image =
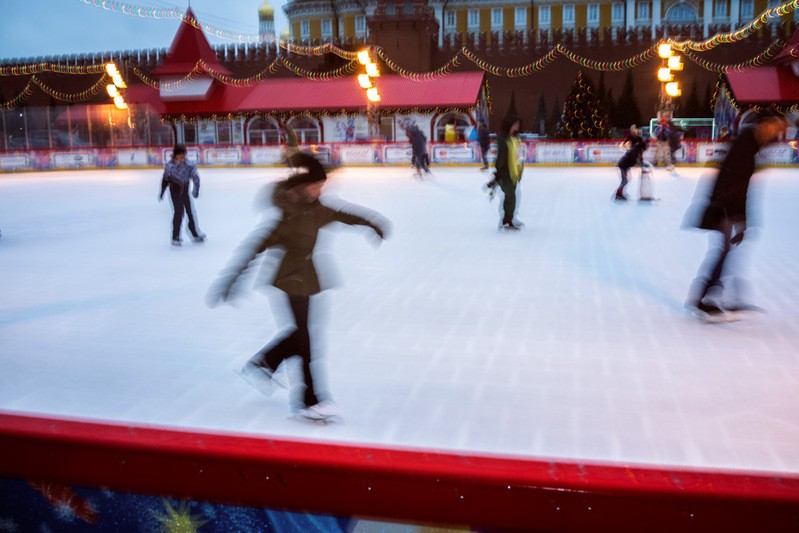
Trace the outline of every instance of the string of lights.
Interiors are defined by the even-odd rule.
[[[739,63],[723,65],[705,60],[697,56],[695,52],[688,50],[681,51],[683,55],[701,67],[709,71],[723,73],[734,71],[740,71],[746,68],[750,68],[760,66],[766,63],[779,53],[779,52],[786,44],[783,40],[777,39],[765,50],[754,57],[748,60]]]
[[[431,72],[419,73],[412,72],[397,65],[386,53],[380,46],[376,47],[376,53],[390,69],[405,78],[415,81],[429,81],[436,78],[445,76],[451,73],[454,68],[460,65],[459,56],[462,52],[462,50],[457,53],[443,66]]]
[[[48,95],[58,100],[73,103],[84,101],[99,93],[104,89],[109,77],[104,73],[97,82],[85,90],[75,93],[70,94],[59,91],[52,88],[47,85],[34,75],[30,81],[36,85],[44,92]]]
[[[713,49],[721,44],[729,44],[741,41],[749,37],[753,34],[767,25],[772,19],[781,17],[791,13],[799,8],[799,0],[792,0],[792,1],[766,10],[739,30],[733,32],[718,34],[704,41],[693,41],[689,40],[679,41],[675,40],[671,42],[672,46],[677,50],[682,52],[688,49],[700,52],[705,52]]]
[[[73,66],[61,65],[50,62],[41,62],[37,63],[5,67],[0,67],[0,76],[16,76],[31,75],[46,72],[75,75],[98,74],[104,71],[104,65]]]
[[[716,102],[720,92],[726,90],[728,99],[733,108],[739,113],[741,110],[741,106],[735,98],[732,92],[728,89],[726,84],[720,75],[714,87],[714,92],[711,99],[711,108],[715,108]],[[795,104],[788,106],[783,106],[772,104],[767,106],[757,105],[747,106],[747,110],[750,108],[759,111],[766,109],[770,109],[786,115],[795,113],[799,111],[799,104]]]
[[[585,68],[600,71],[620,71],[634,68],[643,63],[655,57],[658,44],[656,43],[640,53],[627,59],[609,62],[592,60],[586,58],[570,50],[559,44],[556,47],[557,51],[573,62]]]

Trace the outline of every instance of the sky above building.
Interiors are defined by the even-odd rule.
[[[119,13],[102,7],[103,0],[3,0],[4,23],[0,36],[0,59],[22,58],[90,52],[169,47],[180,23],[178,18],[159,19],[152,16],[139,16]],[[186,9],[190,4],[200,22],[237,35],[258,35],[258,9],[264,0],[194,0],[181,4],[164,2],[157,0],[133,0],[125,4],[143,10]],[[288,0],[269,0],[275,11],[275,27],[279,34],[288,27],[283,8]],[[212,45],[235,42],[206,32]]]

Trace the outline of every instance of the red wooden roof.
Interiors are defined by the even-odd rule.
[[[313,111],[357,110],[365,108],[367,103],[365,92],[358,84],[355,75],[328,81],[313,81],[303,78],[280,78],[272,79],[253,87],[252,92],[242,101],[239,111],[273,110],[278,111],[306,110]],[[447,107],[466,108],[474,107],[478,99],[484,76],[482,72],[461,72],[426,81],[413,81],[397,75],[383,75],[375,82],[381,96],[380,107],[391,109],[401,109]]]
[[[154,70],[153,75],[185,75],[192,71],[199,60],[202,59],[218,73],[230,75],[230,71],[225,68],[218,60],[215,53],[211,47],[201,29],[183,20],[179,26],[163,64]],[[197,20],[190,6],[186,13],[186,19]]]
[[[158,91],[146,85],[133,85],[126,90],[126,99],[132,103],[147,103],[162,115],[185,115],[189,116],[251,112],[352,111],[366,108],[366,96],[354,76],[326,81],[314,81],[304,78],[279,78],[269,79],[251,87],[238,88],[230,86],[215,87],[208,100],[167,102],[161,101]],[[427,109],[439,107],[471,108],[477,103],[484,78],[483,72],[462,72],[427,81],[416,82],[396,75],[381,76],[376,83],[381,95],[380,107],[387,110]]]
[[[799,103],[799,78],[792,72],[790,66],[768,66],[749,68],[739,72],[734,71],[725,74],[735,99],[740,104],[747,105],[764,104],[791,105]]]

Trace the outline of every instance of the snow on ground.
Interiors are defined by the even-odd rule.
[[[208,243],[173,249],[169,243],[171,215],[169,200],[157,203],[161,172],[156,169],[13,174],[0,176],[0,365],[0,409],[6,411],[277,437],[570,460],[799,473],[799,260],[798,231],[799,173],[792,169],[770,169],[756,179],[761,230],[751,230],[740,250],[752,301],[768,309],[765,315],[732,324],[706,325],[686,317],[682,302],[707,249],[707,234],[680,229],[682,218],[706,169],[682,168],[677,177],[659,169],[655,174],[655,202],[616,204],[610,199],[619,177],[613,167],[527,167],[521,188],[519,217],[527,226],[516,234],[497,230],[499,199],[490,202],[481,187],[488,175],[469,167],[434,168],[432,179],[416,181],[408,168],[343,168],[328,182],[327,193],[381,212],[394,223],[391,238],[376,248],[367,231],[346,227],[326,233],[319,246],[340,284],[317,300],[315,344],[331,392],[344,413],[344,423],[321,426],[292,420],[287,391],[265,399],[233,372],[286,325],[285,304],[275,289],[246,291],[234,306],[206,307],[207,290],[238,244],[265,214],[253,201],[261,187],[286,175],[285,169],[199,169],[203,184],[196,210]],[[627,190],[634,199],[638,184],[634,179]]]

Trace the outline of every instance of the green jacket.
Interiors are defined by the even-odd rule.
[[[354,206],[351,207],[362,211],[363,216],[327,206],[318,201],[298,204],[289,202],[285,197],[285,191],[278,184],[274,194],[275,204],[283,209],[283,215],[273,228],[259,228],[252,232],[239,248],[236,258],[228,267],[224,275],[224,292],[228,291],[238,278],[258,255],[270,248],[281,247],[286,251],[270,284],[292,296],[309,296],[319,293],[322,289],[313,260],[313,251],[317,240],[318,232],[324,226],[333,222],[340,222],[350,225],[362,225],[370,227],[382,238],[384,234],[385,219],[375,212]]]

